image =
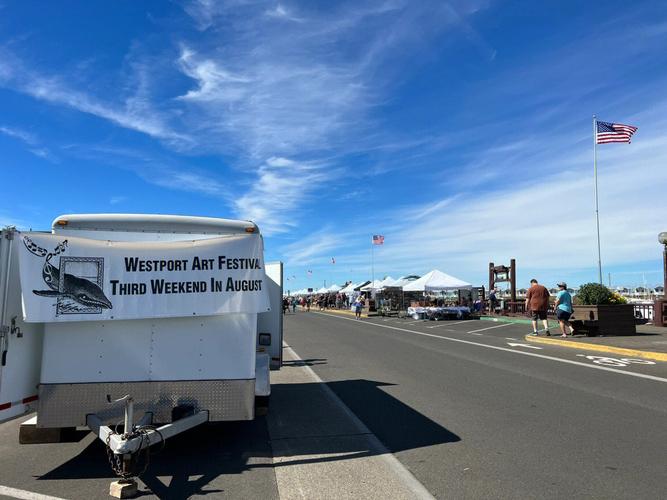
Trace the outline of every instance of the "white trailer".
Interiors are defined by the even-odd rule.
[[[21,442],[57,441],[60,429],[87,425],[100,436],[117,458],[118,472],[127,477],[138,452],[148,446],[205,421],[252,420],[257,402],[264,408],[270,395],[269,368],[280,368],[282,347],[282,263],[264,264],[263,240],[254,222],[186,216],[97,214],[93,215],[63,215],[54,220],[51,233],[19,232],[9,227],[0,233],[0,421],[36,409],[38,414],[21,428]],[[116,434],[109,425],[124,422],[124,432]]]

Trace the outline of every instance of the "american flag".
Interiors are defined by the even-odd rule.
[[[372,243],[375,245],[383,245],[384,241],[384,236],[382,235],[373,235],[372,239]]]
[[[623,142],[630,143],[631,136],[636,132],[637,127],[622,124],[597,121],[596,143],[600,144],[616,142]]]

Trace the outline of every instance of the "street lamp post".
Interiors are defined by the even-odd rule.
[[[654,306],[654,325],[659,326],[667,326],[667,232],[661,232],[658,237],[658,241],[663,245],[663,295],[662,299],[656,299]]]
[[[667,299],[667,232],[661,232],[658,238],[659,242],[664,245],[663,254],[663,296]]]

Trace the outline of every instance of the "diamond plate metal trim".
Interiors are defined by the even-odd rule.
[[[114,399],[130,394],[135,399],[135,412],[138,420],[144,412],[154,412],[153,422],[166,423],[171,422],[171,409],[180,404],[194,405],[195,410],[209,410],[209,421],[223,421],[250,420],[254,418],[255,379],[245,380],[169,381],[90,383],[66,384],[40,384],[39,389],[39,401],[37,427],[69,427],[86,425],[86,414],[97,414],[104,423],[113,424],[123,421],[124,406],[120,404],[110,405],[106,399],[107,394]]]

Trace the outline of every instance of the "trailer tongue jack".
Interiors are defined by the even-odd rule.
[[[122,435],[102,423],[101,419],[95,414],[89,414],[86,418],[87,425],[107,447],[110,463],[113,471],[122,478],[110,484],[110,495],[117,498],[133,498],[137,493],[138,489],[135,477],[139,476],[147,469],[149,462],[148,448],[155,444],[164,443],[167,439],[208,421],[209,415],[207,410],[202,410],[156,428],[152,423],[153,414],[147,411],[135,426],[134,422],[134,400],[129,394],[113,401],[107,394],[107,401],[111,404],[125,402],[124,427]],[[136,470],[142,450],[146,450],[143,471]]]

